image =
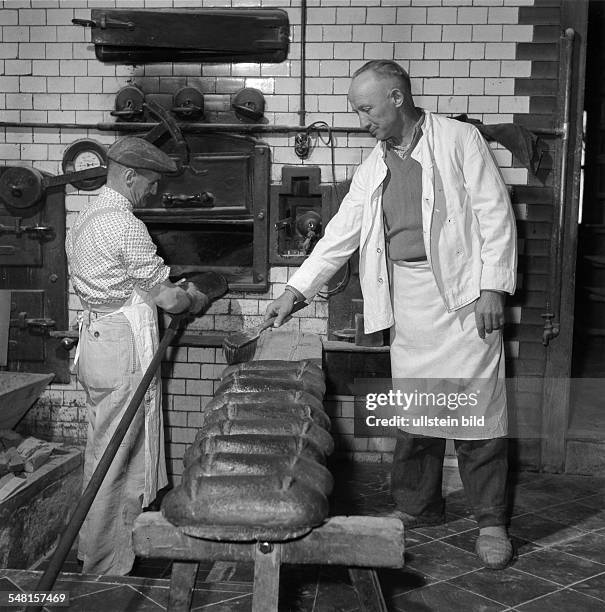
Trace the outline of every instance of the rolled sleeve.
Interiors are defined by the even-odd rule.
[[[170,269],[157,253],[157,250],[144,224],[137,220],[138,222],[129,224],[124,233],[124,240],[123,249],[124,263],[128,276],[133,279],[138,286],[145,291],[149,291],[154,287],[169,278]]]

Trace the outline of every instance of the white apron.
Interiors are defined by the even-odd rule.
[[[392,411],[406,419],[398,425],[402,430],[427,436],[456,439],[489,439],[507,435],[507,424],[504,355],[501,331],[494,331],[483,339],[478,336],[474,312],[474,302],[455,311],[447,312],[428,262],[400,262],[392,267],[391,281],[395,322],[391,332],[391,360],[393,388],[402,390],[402,404]]]
[[[157,491],[168,484],[166,467],[163,432],[162,397],[160,368],[150,383],[146,396],[145,407],[145,490],[143,500],[143,507],[148,505],[156,498]],[[157,307],[147,292],[136,287],[131,297],[120,310],[128,320],[134,336],[138,358],[143,372],[147,370],[159,345]]]
[[[163,432],[163,420],[161,400],[161,377],[158,369],[147,390],[144,401],[145,415],[145,485],[143,497],[143,506],[147,506],[155,499],[158,490],[167,485],[167,479]],[[123,306],[112,314],[122,313],[128,321],[133,334],[137,356],[143,374],[150,364],[159,344],[157,308],[147,292],[142,291],[137,287]],[[74,369],[77,365],[80,348],[79,342],[74,359]],[[81,336],[83,319],[81,314],[78,318],[79,328],[79,333]]]

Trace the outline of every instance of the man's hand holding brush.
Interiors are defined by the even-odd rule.
[[[304,296],[294,289],[288,286],[287,287],[280,297],[276,299],[268,305],[265,314],[265,322],[275,317],[276,317],[273,324],[274,327],[280,327],[283,323],[287,321],[294,308],[294,305],[304,300]]]

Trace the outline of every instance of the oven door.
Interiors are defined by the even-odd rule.
[[[181,277],[196,272],[212,270],[223,273],[231,290],[246,291],[266,291],[268,286],[268,223],[269,173],[270,155],[268,146],[250,139],[221,135],[194,135],[185,136],[189,152],[189,162],[185,164],[176,154],[171,140],[162,148],[178,162],[179,169],[177,173],[163,177],[155,194],[133,211],[146,225],[163,259],[171,267],[172,277]]]

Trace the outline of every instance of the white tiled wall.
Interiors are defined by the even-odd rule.
[[[137,84],[147,92],[171,92],[187,84],[203,90],[207,112],[229,111],[230,96],[244,86],[259,88],[267,98],[266,116],[270,124],[298,125],[300,96],[300,4],[298,0],[6,0],[0,4],[0,116],[2,121],[91,123],[110,122],[116,92],[125,85]],[[528,0],[308,0],[306,59],[306,124],[322,120],[333,126],[357,126],[357,119],[348,109],[346,95],[351,73],[369,59],[387,58],[398,61],[410,72],[417,105],[446,114],[466,113],[487,123],[510,122],[514,113],[529,112],[529,98],[514,95],[514,78],[530,75],[530,62],[515,60],[516,43],[532,40],[533,26],[518,25],[518,7],[534,4]],[[100,63],[95,57],[88,29],[72,25],[71,18],[89,18],[91,8],[114,7],[154,8],[263,6],[286,9],[290,18],[292,43],[288,59],[280,64],[156,64],[134,67]],[[175,351],[173,366],[166,365],[168,435],[173,473],[178,474],[183,448],[191,440],[220,368],[221,357],[215,349],[188,348]],[[62,154],[67,144],[86,136],[110,144],[117,134],[93,129],[22,128],[0,128],[0,157],[5,164],[22,164],[59,174]],[[83,393],[74,381],[69,385],[54,385],[27,417],[54,437],[83,440],[85,434]],[[268,300],[282,290],[291,270],[275,267],[271,273],[272,288],[265,294],[234,295],[215,304],[199,328],[231,330],[261,317]],[[335,180],[346,180],[374,144],[368,135],[335,135]],[[353,409],[349,398],[337,398],[328,404],[343,436],[341,448],[353,452],[376,451],[369,456],[380,459],[391,447],[388,441],[353,440],[348,430]],[[282,164],[301,164],[293,151],[294,134],[266,137],[272,149],[272,181],[280,181]],[[291,321],[290,326],[325,335],[327,327],[327,304],[320,301]],[[526,183],[526,170],[512,167],[509,151],[494,147],[507,182]],[[321,166],[323,182],[331,181],[330,150],[318,140],[307,163]],[[68,225],[94,194],[79,192],[67,185]],[[72,294],[69,300],[72,324],[78,305]]]

